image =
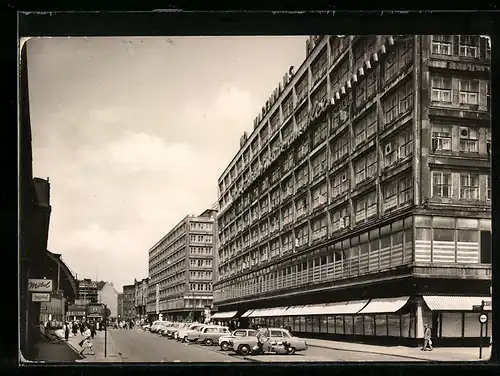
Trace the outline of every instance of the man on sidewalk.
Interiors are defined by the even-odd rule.
[[[428,347],[431,352],[433,349],[431,337],[431,330],[428,324],[425,324],[424,333],[424,342],[423,346],[421,350],[424,351],[426,351]]]

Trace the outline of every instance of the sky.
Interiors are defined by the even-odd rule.
[[[305,57],[305,36],[262,37],[91,38],[38,38],[27,41],[34,177],[50,178],[52,207],[48,247],[51,252],[60,253],[69,268],[81,278],[96,278],[113,282],[118,291],[125,285],[148,276],[148,250],[187,214],[199,214],[217,201],[217,180],[239,149],[239,140],[244,131],[251,132],[254,119],[291,65],[299,67]]]

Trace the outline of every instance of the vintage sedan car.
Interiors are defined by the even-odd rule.
[[[201,330],[207,325],[203,324],[199,324],[201,325],[197,326],[194,328],[187,331],[184,337],[184,341],[187,342],[196,342],[198,339],[200,335]]]
[[[174,333],[174,338],[179,341],[186,342],[187,338],[187,335],[188,331],[195,330],[201,327],[203,327],[203,324],[197,323],[191,323],[186,326],[187,327],[181,328],[179,328],[178,332]]]
[[[161,327],[157,330],[157,334],[163,336],[166,330],[172,327],[172,326],[176,323],[170,322],[165,325]]]
[[[241,337],[254,336],[257,334],[257,330],[251,329],[238,329],[234,331],[229,335],[225,335],[220,337],[218,341],[218,343],[222,351],[227,351],[229,348],[229,341],[237,337]]]
[[[149,329],[150,329],[151,332],[153,332],[157,329],[159,325],[162,321],[161,321],[157,320],[159,321],[154,321],[152,325],[151,325]]]
[[[196,342],[210,346],[214,344],[219,342],[218,341],[221,336],[230,335],[231,333],[230,329],[225,326],[212,325],[208,325],[199,331],[199,336]]]
[[[186,323],[174,323],[173,325],[166,328],[164,330],[162,335],[167,337],[168,338],[173,338],[174,333],[178,331],[181,327],[182,328],[186,326]]]
[[[171,324],[171,322],[165,321],[161,321],[163,322],[159,322],[157,326],[153,329],[152,327],[150,330],[150,332],[154,333],[158,333],[159,331],[164,329],[167,325]]]
[[[300,338],[292,336],[288,330],[281,328],[260,328],[255,336],[237,337],[234,338],[229,341],[229,348],[238,354],[243,355],[247,355],[251,353],[253,348],[260,342],[264,353],[271,352],[273,346],[284,343],[288,344],[287,349],[287,353],[291,355],[298,351],[303,351],[307,349],[307,345],[306,341]]]

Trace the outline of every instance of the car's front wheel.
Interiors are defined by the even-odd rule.
[[[184,336],[183,341],[187,343],[189,343],[189,340],[187,336]]]
[[[205,340],[205,345],[210,346],[214,345],[213,344],[213,340],[209,338]]]
[[[288,347],[287,352],[290,356],[291,355],[295,354],[296,350],[294,347]]]
[[[227,351],[229,347],[229,346],[228,342],[225,342],[225,341],[221,343],[220,346],[222,351]]]
[[[251,351],[250,346],[246,345],[240,345],[238,348],[238,350],[239,354],[244,355],[248,355]]]

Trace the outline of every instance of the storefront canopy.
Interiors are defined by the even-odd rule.
[[[249,317],[249,315],[255,310],[249,310],[247,311],[241,316],[242,318]]]
[[[474,305],[480,305],[483,300],[485,301],[485,310],[491,310],[491,297],[483,297],[461,296],[422,296],[429,309],[435,311],[472,311]]]
[[[353,301],[313,305],[295,306],[289,308],[284,315],[285,316],[317,315],[332,315],[351,314],[355,314],[358,312],[367,304],[368,300],[363,300],[359,301]]]
[[[377,314],[392,313],[396,312],[405,306],[409,299],[409,296],[403,296],[405,297],[387,298],[382,298],[372,299],[358,314]]]
[[[249,317],[278,317],[286,315],[286,310],[287,312],[288,307],[278,307],[274,308],[270,308],[262,310],[256,310],[256,311],[261,311],[257,313],[256,312],[252,312]]]
[[[230,311],[228,312],[218,312],[214,313],[211,317],[213,319],[224,319],[233,318],[237,313],[237,311]]]

